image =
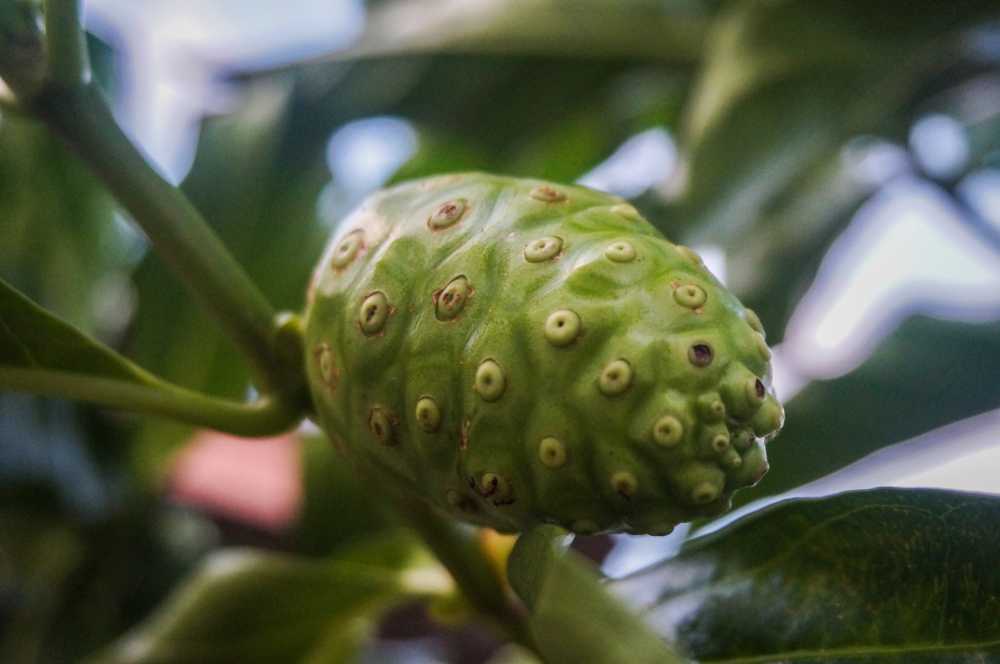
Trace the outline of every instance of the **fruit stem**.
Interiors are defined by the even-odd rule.
[[[52,83],[60,87],[74,87],[87,83],[91,76],[89,60],[85,37],[80,25],[80,0],[47,0],[45,4],[45,26],[48,60],[48,77]]]
[[[287,367],[276,344],[275,311],[183,193],[160,176],[117,125],[100,91],[93,82],[69,87],[47,86],[30,102],[31,110],[67,141],[99,176],[148,237],[157,253],[206,310],[210,312],[250,362],[261,391],[291,393],[299,390],[304,378],[296,367]]]
[[[491,562],[485,555],[473,536],[435,512],[425,502],[409,497],[397,497],[396,502],[399,510],[453,577],[470,603],[483,614],[491,618],[510,639],[538,655],[526,621],[526,614],[509,591],[501,582]]]
[[[141,383],[48,370],[0,367],[0,388],[78,400],[133,412],[163,416],[189,424],[208,427],[238,436],[267,436],[284,432],[293,427],[302,417],[299,405],[268,395],[250,403],[241,403],[208,396],[160,380],[150,375]]]

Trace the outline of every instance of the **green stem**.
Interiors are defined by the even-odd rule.
[[[284,432],[293,427],[301,418],[301,409],[297,406],[273,397],[263,397],[252,403],[244,404],[211,397],[167,383],[143,372],[143,384],[59,371],[0,367],[0,388],[78,400],[130,411],[163,416],[194,425],[204,426],[240,436],[265,436]]]
[[[492,566],[472,537],[432,510],[428,505],[411,497],[397,497],[398,510],[407,517],[407,521],[421,536],[433,553],[449,571],[466,597],[475,608],[495,621],[498,625],[512,640],[533,652],[537,652],[522,610],[513,604],[509,593],[499,580]]]
[[[90,68],[84,33],[81,28],[80,13],[80,0],[47,0],[45,16],[49,79],[59,87],[72,88],[88,82],[90,78]]]
[[[93,83],[69,88],[47,87],[31,103],[32,110],[66,140],[101,178],[150,239],[156,251],[205,309],[212,313],[250,362],[262,392],[279,390],[289,392],[299,389],[303,379],[297,367],[287,367],[276,347],[273,309],[186,197],[157,173],[117,125],[101,93]]]

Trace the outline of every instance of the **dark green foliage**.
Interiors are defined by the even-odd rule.
[[[640,606],[647,621],[678,645],[685,654],[701,662],[742,660],[796,662],[955,662],[994,661],[1000,654],[1000,576],[996,574],[995,553],[1000,545],[1000,499],[992,496],[933,490],[882,489],[847,493],[823,499],[785,501],[748,516],[712,534],[689,541],[677,557],[612,584],[619,595]]]

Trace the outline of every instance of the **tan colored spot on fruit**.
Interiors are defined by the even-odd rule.
[[[638,488],[638,481],[633,473],[626,471],[618,471],[611,475],[610,481],[612,488],[621,496],[627,498],[634,496]]]
[[[724,466],[730,469],[734,469],[739,468],[742,464],[742,458],[736,450],[730,449],[726,454],[722,462]]]
[[[342,239],[334,249],[329,262],[334,269],[342,269],[352,262],[364,246],[364,233],[359,229],[350,232]]]
[[[748,403],[753,407],[758,407],[763,403],[767,395],[765,387],[760,379],[755,377],[751,377],[746,380],[745,387]]]
[[[707,367],[713,360],[714,354],[710,344],[703,342],[698,342],[690,346],[688,353],[688,358],[691,364],[697,367]]]
[[[705,421],[714,422],[724,419],[726,412],[725,405],[717,393],[712,392],[700,395],[697,402],[699,412]]]
[[[424,396],[417,400],[415,411],[415,417],[421,429],[428,433],[434,433],[439,429],[442,417],[441,411],[436,401],[431,396]]]
[[[676,302],[683,307],[691,309],[697,309],[705,304],[707,298],[707,294],[703,288],[695,284],[682,284],[675,289],[673,295]]]
[[[706,481],[698,484],[691,490],[691,500],[697,504],[705,504],[713,501],[719,496],[719,489],[710,482]]]
[[[554,258],[561,252],[563,244],[562,239],[556,236],[546,236],[529,242],[525,247],[523,253],[526,261],[533,263],[545,262]]]
[[[711,445],[714,451],[720,454],[727,452],[730,448],[730,436],[726,433],[718,433],[711,439]]]
[[[630,204],[625,203],[613,205],[610,209],[612,213],[624,218],[631,220],[636,220],[642,217],[641,216],[635,207]]]
[[[582,326],[580,316],[567,308],[553,312],[548,316],[544,325],[544,336],[549,343],[558,347],[564,347],[574,342],[580,334]]]
[[[463,310],[467,302],[474,294],[474,290],[466,277],[462,275],[454,278],[442,289],[434,293],[435,313],[437,319],[441,321],[449,321],[455,319]]]
[[[566,194],[548,185],[541,185],[533,188],[529,193],[532,198],[547,203],[555,203],[565,201],[567,198]]]
[[[390,306],[386,295],[380,291],[375,291],[367,296],[363,301],[359,313],[359,324],[363,333],[367,335],[373,335],[381,332],[384,328],[390,312]]]
[[[329,344],[321,343],[316,348],[314,352],[321,380],[331,391],[335,391],[339,382],[339,370],[336,366],[333,351]]]
[[[539,442],[538,455],[540,460],[546,467],[555,469],[564,466],[568,458],[568,454],[565,445],[558,439],[554,437],[545,437]]]
[[[487,472],[481,476],[477,490],[482,497],[489,498],[494,505],[499,506],[513,502],[513,489],[511,484],[508,479],[497,473]]]
[[[622,394],[630,387],[633,377],[633,371],[631,366],[625,359],[617,359],[605,366],[600,375],[598,382],[598,386],[601,392],[608,396],[616,396]]]
[[[688,247],[681,245],[677,245],[676,247],[679,253],[690,262],[701,268],[703,265],[703,260],[697,253]]]
[[[368,426],[369,430],[379,443],[386,446],[391,446],[396,444],[393,425],[391,417],[385,410],[380,407],[375,407],[370,412],[368,420]]]
[[[491,359],[486,359],[479,365],[475,376],[474,389],[484,401],[493,402],[501,398],[506,388],[506,380],[504,372],[501,366],[495,361]]]
[[[468,208],[468,201],[462,197],[444,202],[429,216],[427,223],[428,227],[432,230],[442,230],[450,227],[457,223],[463,216]]]
[[[740,451],[744,451],[750,448],[754,441],[754,435],[749,431],[745,429],[741,429],[734,434],[731,441],[733,446]]]
[[[656,443],[665,447],[672,447],[678,444],[682,440],[684,431],[681,421],[676,417],[672,415],[664,415],[655,422],[653,429],[653,438]]]
[[[624,240],[620,240],[614,242],[605,249],[605,256],[610,260],[619,263],[627,263],[635,260],[637,253],[634,247],[630,242]]]

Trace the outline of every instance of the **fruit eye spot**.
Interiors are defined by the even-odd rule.
[[[376,291],[367,296],[362,303],[359,320],[361,330],[367,335],[372,335],[382,331],[384,327],[389,314],[389,305],[388,300],[384,293],[380,291]]]
[[[554,236],[548,236],[536,240],[525,246],[524,253],[525,260],[532,263],[537,263],[546,261],[552,259],[560,253],[562,248],[562,242],[561,238]]]
[[[474,291],[465,276],[458,276],[451,280],[444,289],[435,293],[435,315],[438,320],[447,321],[456,318],[462,311],[466,302]]]
[[[610,363],[605,367],[600,376],[598,382],[598,387],[601,392],[607,396],[616,396],[625,392],[631,385],[633,372],[630,364],[621,358]]]
[[[463,198],[458,198],[441,204],[429,218],[427,224],[433,230],[439,230],[450,227],[459,221],[468,208],[468,204],[467,200]]]
[[[441,412],[439,407],[434,399],[428,396],[423,396],[417,402],[415,412],[416,417],[422,430],[428,433],[436,432],[440,426],[441,420]]]
[[[579,315],[568,309],[554,311],[547,317],[544,327],[544,335],[547,341],[554,346],[561,347],[567,346],[575,341],[579,336],[582,325]]]
[[[503,370],[498,363],[491,359],[487,359],[480,364],[475,375],[474,389],[484,401],[491,402],[496,401],[501,398],[505,390],[506,382]]]
[[[610,483],[614,490],[624,498],[629,498],[635,495],[638,488],[638,482],[635,476],[631,472],[625,471],[618,471],[611,476]]]
[[[713,361],[713,352],[710,346],[705,343],[698,343],[691,346],[688,354],[689,360],[694,366],[703,367],[707,366]]]
[[[696,309],[704,305],[707,299],[707,293],[700,286],[693,284],[679,286],[674,292],[674,299],[681,306],[692,309]]]
[[[548,203],[552,203],[565,201],[567,197],[565,194],[547,185],[542,185],[534,188],[530,191],[529,195],[536,200]]]
[[[388,446],[394,445],[396,442],[393,434],[392,423],[389,417],[382,408],[377,407],[372,409],[369,415],[368,423],[369,429],[377,440],[382,444]]]
[[[756,379],[754,385],[755,393],[759,399],[763,399],[766,393],[765,388],[763,384],[760,379]]]
[[[331,260],[331,264],[333,268],[337,269],[345,267],[357,256],[363,244],[362,237],[363,239],[362,231],[356,230],[348,234],[340,243],[335,250]]]
[[[565,446],[561,441],[553,437],[544,437],[539,444],[539,457],[544,466],[551,468],[559,468],[565,464],[568,456]]]
[[[653,437],[655,442],[665,447],[671,447],[680,442],[683,435],[683,426],[679,420],[673,415],[665,415],[658,420],[654,426],[653,433]]]
[[[620,263],[625,263],[633,261],[636,257],[636,251],[634,247],[631,243],[624,241],[620,241],[609,246],[605,251],[605,255],[609,260]]]

